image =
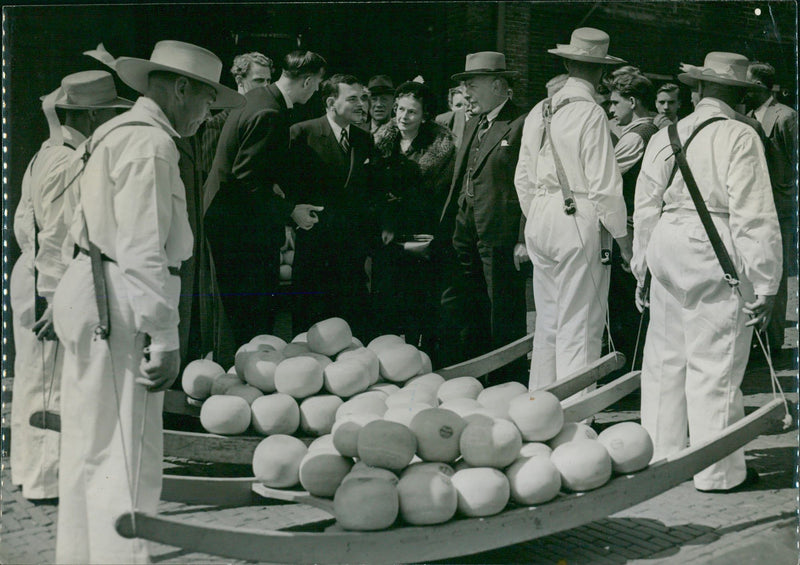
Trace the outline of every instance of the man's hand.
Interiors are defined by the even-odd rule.
[[[615,239],[620,248],[620,252],[623,263],[629,265],[632,258],[632,239],[630,235],[627,235],[621,238]]]
[[[513,259],[516,270],[520,272],[521,264],[530,261],[530,258],[527,251],[525,244],[517,243],[514,248],[513,253]]]
[[[647,290],[645,287],[637,285],[635,293],[635,303],[637,310],[641,313],[650,306]]]
[[[299,204],[294,207],[291,217],[300,229],[310,230],[319,220],[317,216],[317,212],[324,210],[324,207],[307,204]]]
[[[388,245],[394,240],[395,236],[394,232],[387,230],[383,229],[381,235],[381,239],[384,245]]]
[[[40,341],[45,340],[53,341],[58,339],[53,326],[53,315],[52,308],[49,304],[47,308],[40,319],[33,326],[32,330]]]
[[[144,376],[136,377],[136,382],[147,387],[150,392],[159,392],[168,389],[173,383],[177,377],[180,363],[179,349],[167,351],[154,351],[149,353],[149,361],[146,356],[142,358],[140,365],[140,370]]]
[[[278,196],[285,199],[285,194],[284,192],[278,184],[273,184],[273,192]]]
[[[775,295],[757,295],[756,300],[751,303],[745,303],[744,308],[741,310],[752,318],[746,324],[746,326],[756,326],[755,330],[761,330],[765,328],[769,322],[771,315],[775,299]]]

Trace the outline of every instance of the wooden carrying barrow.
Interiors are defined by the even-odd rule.
[[[596,490],[579,494],[562,494],[552,501],[539,506],[510,508],[492,517],[458,519],[439,525],[423,527],[398,527],[376,532],[347,532],[334,527],[324,532],[310,532],[244,529],[196,524],[141,512],[123,514],[116,521],[117,532],[126,537],[145,539],[198,552],[251,561],[290,563],[328,563],[421,562],[472,554],[508,546],[573,528],[618,512],[669,490],[747,443],[762,433],[775,427],[784,412],[783,401],[776,399],[705,442],[683,450],[634,474],[618,476]],[[307,504],[313,501],[306,495],[298,500]],[[330,508],[330,501],[323,501],[318,506]]]
[[[249,504],[253,501],[252,491],[265,498],[304,502],[296,497],[304,495],[303,491],[270,489],[257,483],[256,477],[221,478],[174,475],[163,475],[161,500],[191,504],[231,506]],[[622,376],[607,384],[578,398],[571,398],[562,402],[566,422],[577,422],[594,415],[638,388],[640,380],[640,371],[634,371]],[[565,386],[559,389],[551,386],[558,398],[563,399]],[[315,501],[331,502],[311,497],[306,500]]]
[[[254,450],[265,436],[250,434],[231,436],[225,436],[202,432],[194,432],[164,429],[164,455],[198,461],[216,463],[251,464]],[[527,336],[493,352],[463,363],[436,372],[447,380],[459,376],[472,376],[479,377],[500,367],[527,353],[531,348],[532,336]],[[576,373],[549,386],[544,389],[562,400],[586,388],[604,376],[624,365],[625,357],[620,353],[610,353]],[[591,415],[613,403],[635,389],[637,385],[627,389],[614,389],[621,395],[611,399],[607,395],[600,398],[608,403],[588,414]],[[588,416],[583,416],[569,421],[578,421]]]

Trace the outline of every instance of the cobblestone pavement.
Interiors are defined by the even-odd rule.
[[[747,461],[760,473],[760,481],[744,491],[726,494],[707,494],[696,491],[689,480],[655,498],[604,519],[570,530],[507,548],[444,561],[440,563],[523,563],[535,565],[690,565],[798,565],[798,505],[797,472],[798,453],[797,372],[792,368],[779,370],[778,376],[792,406],[794,422],[791,429],[762,435],[746,446]],[[53,563],[57,506],[44,504],[34,505],[10,484],[10,471],[5,467],[0,475],[2,503],[0,538],[0,564]],[[247,528],[283,528],[326,517],[324,512],[304,505],[264,503],[232,508],[210,508],[163,502],[159,512],[189,521]],[[768,372],[761,363],[749,366],[742,388],[748,413],[773,398]],[[154,563],[244,563],[159,544],[150,544]],[[634,393],[597,416],[596,425],[602,427],[621,421],[638,419],[638,395]],[[791,329],[787,334],[787,343],[794,344],[796,356],[797,332]],[[8,421],[7,405],[4,409],[4,422]]]

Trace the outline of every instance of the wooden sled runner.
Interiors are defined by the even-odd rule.
[[[228,506],[246,504],[252,500],[251,487],[262,497],[308,503],[307,500],[298,500],[298,496],[308,495],[302,491],[270,489],[256,483],[255,477],[230,478],[215,478],[174,475],[163,475],[161,500],[191,504],[224,505]],[[640,371],[633,371],[577,399],[571,399],[564,402],[565,421],[577,422],[594,415],[639,387]],[[250,456],[252,461],[252,450]]]
[[[251,464],[254,450],[264,437],[256,435],[223,436],[202,432],[189,432],[164,429],[164,455],[206,462],[221,463]],[[556,382],[543,389],[553,394],[561,400],[567,398],[584,389],[606,375],[624,365],[625,357],[620,353],[611,353],[566,378]],[[525,355],[530,348],[521,347],[521,339],[499,350],[495,354],[503,353],[500,358],[490,361],[484,357],[455,366],[451,369],[475,362],[480,364],[479,370],[491,371],[513,360],[504,354],[512,350],[516,356]],[[632,389],[585,416],[576,417],[573,421],[578,421],[608,406],[638,386],[636,383]],[[605,397],[600,397],[599,403],[606,401]],[[447,373],[443,370],[439,374]]]
[[[487,518],[458,519],[444,524],[426,527],[400,527],[378,532],[329,531],[321,533],[249,530],[193,524],[139,512],[121,515],[116,522],[117,532],[128,538],[137,537],[191,550],[236,559],[289,563],[417,562],[456,557],[508,546],[573,528],[615,513],[653,497],[679,484],[773,427],[783,414],[783,402],[776,399],[728,428],[716,437],[651,465],[641,472],[614,478],[604,486],[584,494],[565,494],[542,506],[514,508]]]

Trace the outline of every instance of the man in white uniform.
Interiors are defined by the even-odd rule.
[[[179,364],[178,301],[180,290],[179,265],[191,255],[193,241],[187,215],[184,187],[179,176],[178,151],[172,137],[193,135],[212,107],[233,107],[244,101],[242,96],[218,83],[223,64],[213,53],[190,44],[174,41],[157,42],[150,59],[120,58],[115,61],[116,72],[124,82],[142,94],[131,110],[101,126],[77,153],[91,153],[81,176],[70,190],[77,190],[78,204],[69,229],[77,250],[54,295],[54,323],[65,348],[62,406],[62,450],[56,560],[61,563],[144,563],[150,559],[144,541],[123,539],[114,529],[115,518],[133,508],[155,513],[161,490],[163,392],[176,379]],[[89,254],[97,246],[96,264],[106,280],[94,280]],[[103,312],[108,311],[108,339],[97,339],[104,324]]]
[[[526,245],[534,267],[533,287],[537,313],[529,386],[532,391],[563,378],[600,357],[609,283],[609,267],[601,262],[601,224],[617,240],[624,260],[629,260],[631,245],[626,226],[626,214],[619,168],[616,161],[606,114],[593,97],[605,66],[625,62],[607,54],[609,38],[605,32],[590,28],[581,28],[574,31],[569,45],[560,45],[548,52],[564,58],[569,77],[562,88],[549,100],[553,113],[551,127],[553,144],[563,165],[568,185],[574,195],[576,212],[571,215],[565,214],[565,202],[554,159],[553,147],[545,134],[543,111],[546,101],[536,105],[526,118],[520,154],[515,176],[515,185],[526,220],[525,229]]]
[[[133,103],[117,97],[112,75],[103,71],[86,71],[65,76],[57,90],[43,98],[43,109],[51,129],[49,137],[31,161],[23,177],[20,202],[15,214],[14,231],[22,252],[13,269],[10,283],[13,314],[15,350],[11,464],[12,483],[22,487],[23,496],[30,499],[50,499],[58,496],[59,435],[57,431],[34,428],[28,423],[32,413],[45,410],[58,412],[60,404],[61,368],[63,352],[52,331],[52,299],[55,288],[66,267],[61,258],[60,245],[67,231],[61,212],[63,199],[52,200],[67,184],[66,168],[75,150],[95,128],[114,116],[119,108],[129,108]],[[37,295],[46,310],[36,312]],[[64,126],[59,122],[56,107],[64,113]]]
[[[656,461],[685,447],[688,432],[690,444],[699,444],[745,416],[740,386],[748,359],[753,326],[762,326],[768,319],[781,274],[780,231],[772,195],[763,147],[754,128],[735,119],[734,107],[754,84],[746,79],[748,59],[738,54],[714,52],[707,54],[703,67],[688,66],[678,79],[692,86],[697,85],[700,98],[693,113],[676,123],[682,146],[694,131],[698,132],[684,152],[697,186],[741,281],[737,288],[728,284],[680,171],[674,173],[675,161],[666,128],[653,135],[645,153],[635,195],[633,272],[638,281],[637,306],[643,307],[645,300],[644,282],[648,268],[652,275],[650,290],[650,323],[645,344],[641,383],[641,419],[654,441]],[[758,476],[747,472],[742,448],[694,476],[694,486],[700,491],[730,490]],[[704,124],[713,117],[721,120]]]

